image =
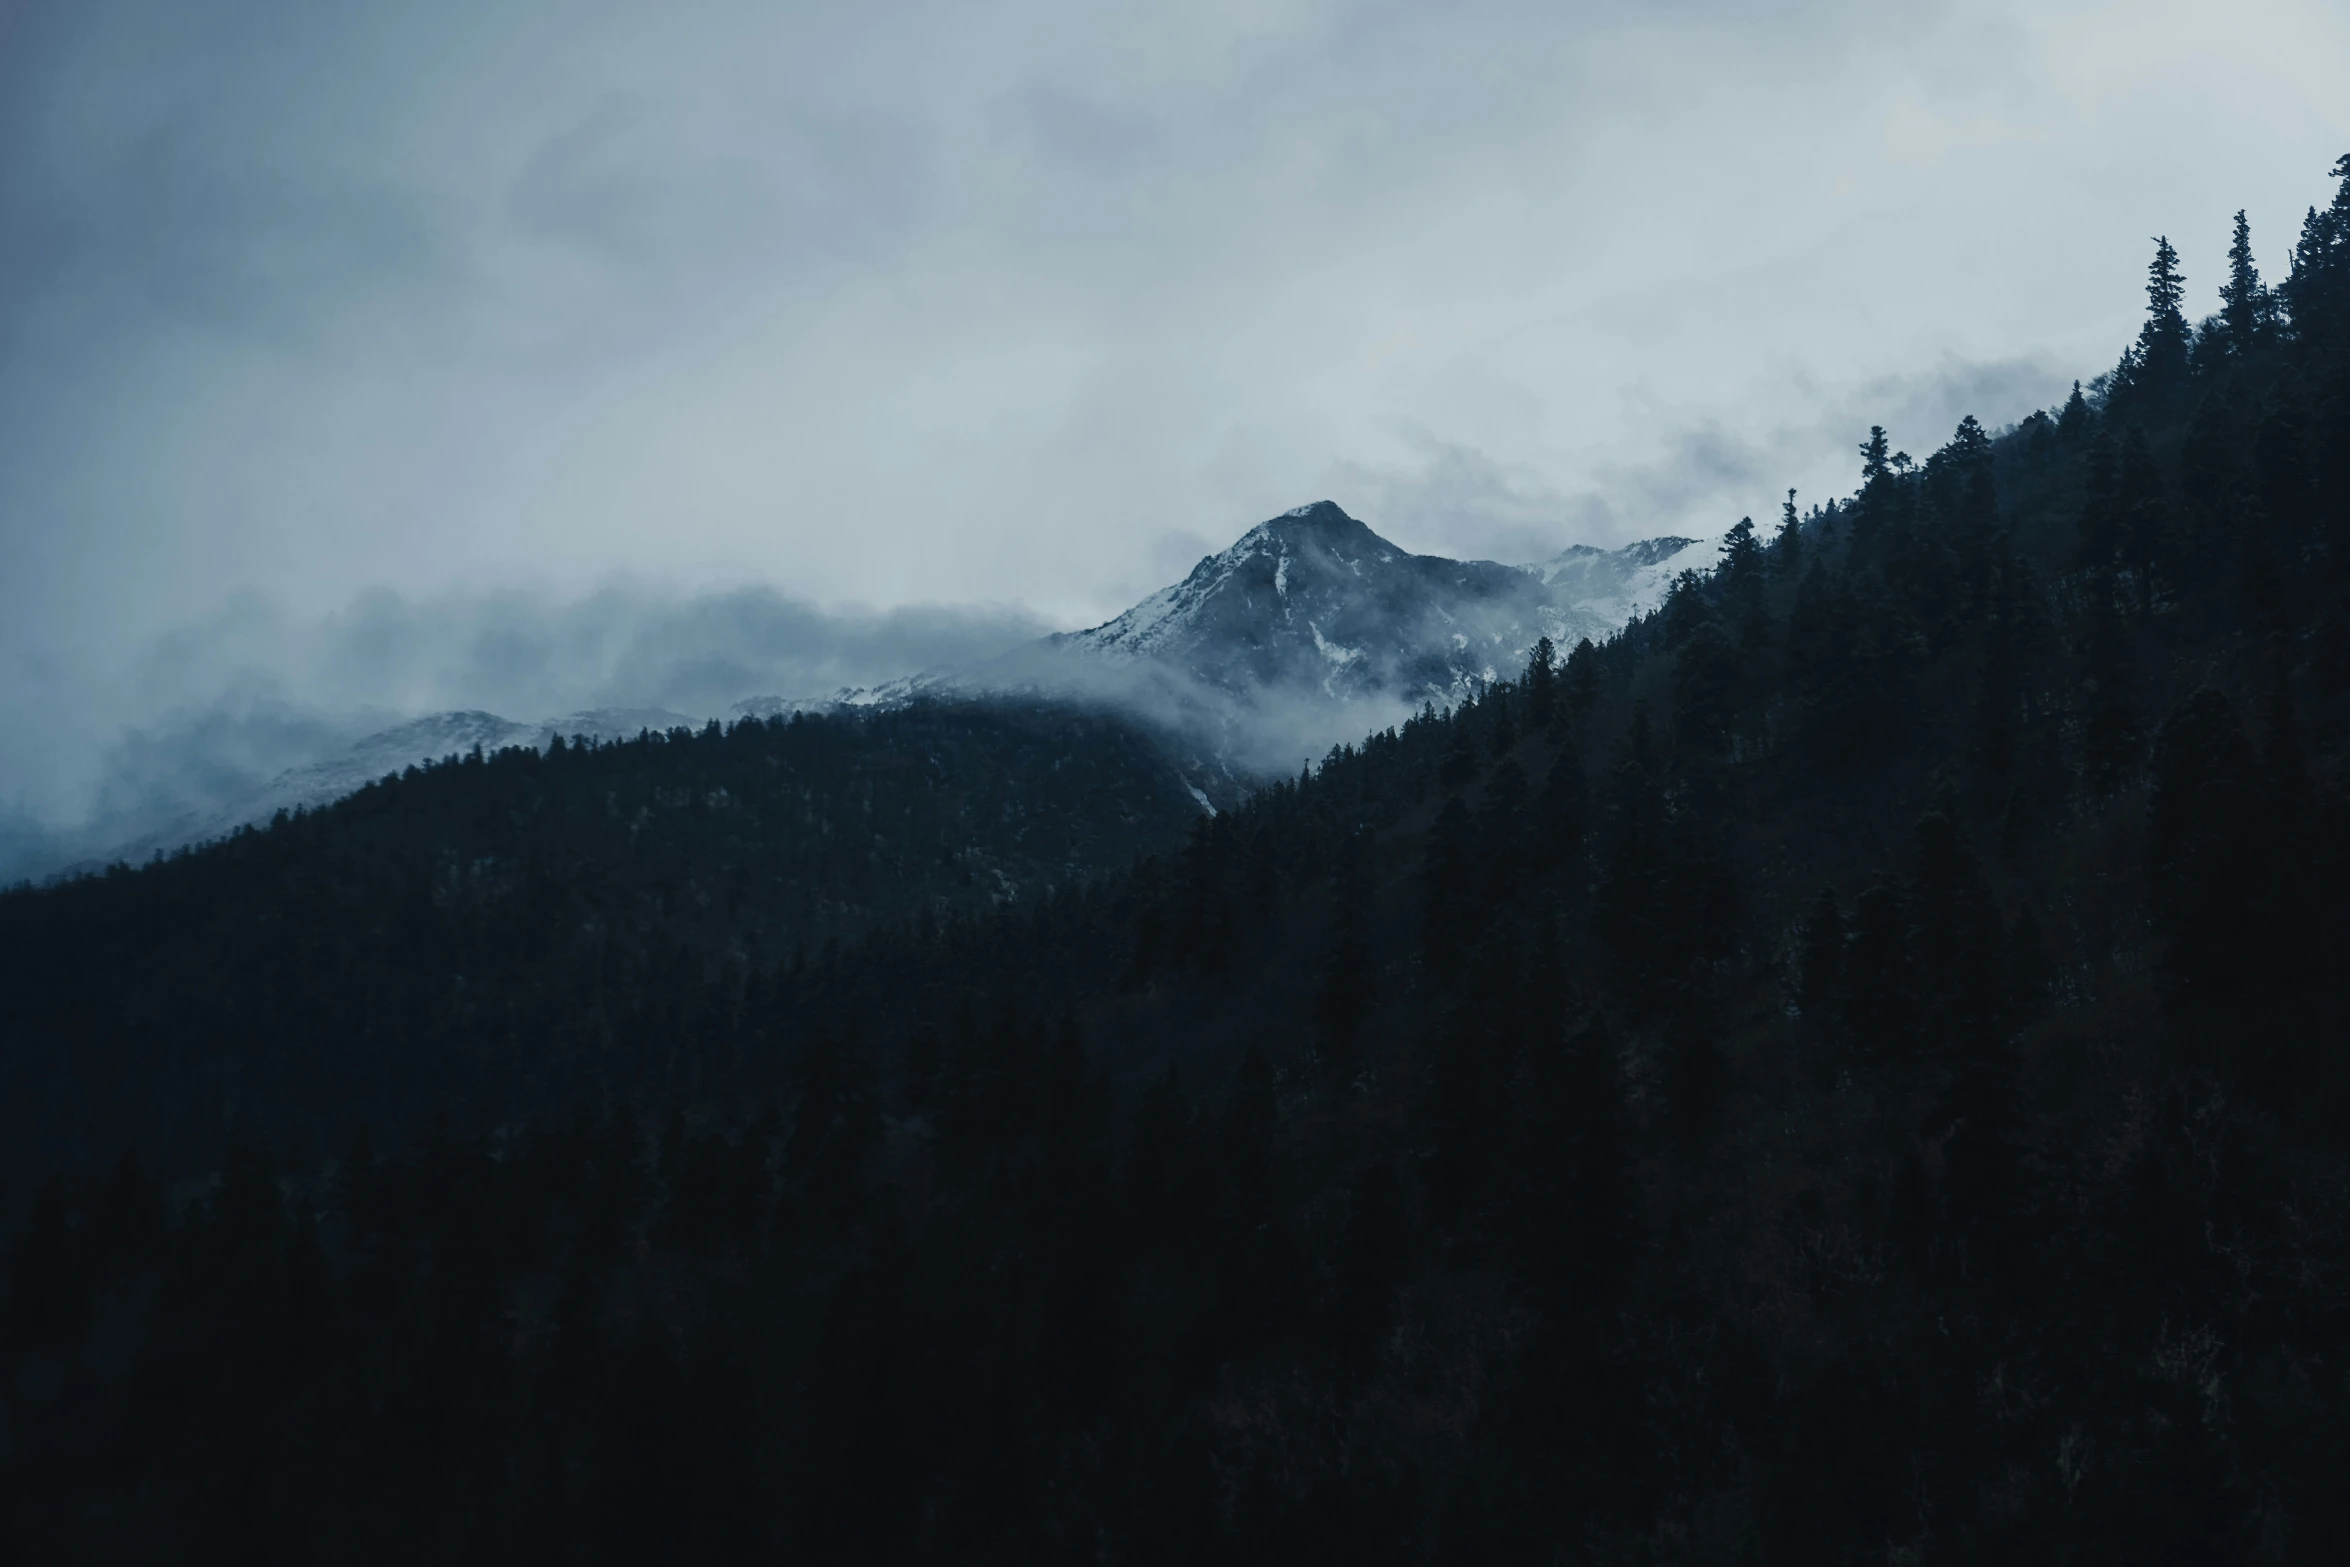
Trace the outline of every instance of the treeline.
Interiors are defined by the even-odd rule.
[[[52,1558],[1029,1560],[2309,1562],[2350,1536],[2350,1080],[2341,1045],[2350,914],[2350,164],[2271,291],[2242,232],[2219,314],[2192,324],[2168,244],[2150,267],[2147,326],[2112,374],[2006,432],[1967,423],[1921,463],[1872,432],[1853,497],[1726,537],[1722,564],[1625,632],[1334,755],[1126,868],[927,925],[881,920],[743,1003],[764,1031],[736,1075],[607,1074],[321,1146],[258,1138],[197,1173],[134,1161],[40,1183],[9,1248],[8,1526]],[[73,893],[126,923],[147,871]],[[452,805],[488,796],[487,766],[435,772]],[[114,987],[167,1000],[183,982],[122,973]],[[322,1058],[394,1045],[305,1033]],[[327,864],[338,817],[304,851]]]

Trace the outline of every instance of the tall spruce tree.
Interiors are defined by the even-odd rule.
[[[2138,373],[2143,389],[2160,397],[2172,394],[2184,385],[2191,335],[2183,310],[2184,282],[2177,253],[2165,236],[2156,237],[2156,251],[2148,265],[2146,291],[2148,315],[2137,340]]]
[[[2261,279],[2252,250],[2247,214],[2241,209],[2235,214],[2233,236],[2228,254],[2229,276],[2221,291],[2222,317],[2231,351],[2239,357],[2252,353],[2257,347],[2266,328],[2269,309],[2269,294]]]

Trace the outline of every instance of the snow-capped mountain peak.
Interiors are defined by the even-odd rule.
[[[1706,570],[1716,561],[1718,545],[1673,535],[1636,542],[1610,552],[1587,545],[1572,545],[1550,559],[1523,568],[1576,607],[1616,628],[1659,606],[1683,570]]]
[[[1384,697],[1410,702],[1447,701],[1517,663],[1537,636],[1567,632],[1574,617],[1555,612],[1545,583],[1522,570],[1493,563],[1411,554],[1325,499],[1253,526],[1226,550],[1205,558],[1184,578],[1103,625],[1052,640],[1066,653],[1115,661],[1149,659],[1169,662],[1211,688],[1245,700],[1317,693],[1339,702]]]

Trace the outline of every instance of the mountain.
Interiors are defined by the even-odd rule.
[[[325,808],[274,817],[137,869],[0,892],[0,1194],[28,1160],[135,1142],[154,1157],[179,1158],[188,1133],[215,1138],[220,1104],[240,1127],[325,1128],[352,1111],[384,1125],[407,1117],[419,1091],[449,1104],[528,1106],[549,1083],[608,1068],[627,1076],[674,1051],[690,1013],[739,1008],[709,992],[681,1015],[668,1001],[607,1011],[581,1032],[580,1003],[650,954],[678,985],[715,967],[740,975],[812,963],[830,946],[964,916],[1176,846],[1203,813],[1151,738],[1114,717],[1008,700],[938,702],[659,730],[607,743],[537,747],[538,732],[485,714],[451,714],[397,730],[408,741],[467,742],[436,763],[394,771],[395,739],[362,756],[384,764],[380,775]],[[81,1052],[72,1042],[89,1006],[109,1015],[103,1051]],[[300,1066],[244,1077],[254,1048]],[[266,996],[250,984],[258,966],[277,976]],[[747,1014],[736,1021],[764,1031],[775,1019]]]
[[[1100,626],[1048,638],[969,669],[936,671],[892,689],[842,694],[841,701],[888,703],[925,695],[1021,690],[1116,707],[1145,719],[1169,738],[1190,776],[1245,780],[1286,774],[1335,745],[1398,722],[1425,706],[1450,708],[1524,665],[1538,640],[1547,636],[1561,654],[1583,639],[1602,641],[1658,602],[1682,570],[1711,566],[1715,546],[1675,536],[1647,540],[1613,551],[1575,545],[1549,561],[1520,565],[1413,554],[1325,499],[1260,523],[1181,579]],[[744,711],[789,711],[794,704],[769,699]]]
[[[1622,624],[1587,611],[1571,594],[1556,592],[1538,569],[1410,554],[1325,499],[1255,526],[1230,548],[1202,560],[1187,577],[1099,627],[1050,639],[1057,647],[1110,662],[1152,660],[1177,666],[1206,687],[1246,700],[1317,695],[1336,702],[1382,699],[1449,705],[1520,666],[1540,635],[1566,646],[1583,637],[1603,638]]]
[[[388,774],[478,750],[487,754],[518,745],[545,751],[556,736],[614,741],[695,724],[696,719],[664,709],[598,708],[535,723],[519,723],[486,711],[462,710],[430,714],[368,734],[348,746],[284,770],[264,780],[231,780],[208,806],[173,813],[161,821],[114,818],[25,847],[0,876],[58,876],[93,871],[116,862],[143,863],[155,855],[224,837],[242,826],[265,824],[282,811],[316,810],[352,794]]]

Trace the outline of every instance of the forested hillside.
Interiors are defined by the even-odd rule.
[[[237,1134],[324,1150],[362,1123],[405,1130],[436,1109],[478,1126],[574,1099],[643,1093],[721,1096],[775,1083],[774,995],[849,939],[995,903],[1175,842],[1201,806],[1148,736],[1112,719],[1030,704],[991,702],[791,717],[597,742],[474,753],[388,779],[330,807],[145,867],[0,897],[0,1174],[101,1165],[129,1146],[173,1173],[212,1166]]]
[[[8,900],[9,1065],[115,1052],[303,1114],[219,1121],[217,1160],[125,1144],[25,1188],[8,1257],[7,1528],[48,1560],[2299,1562],[2331,1559],[2350,1530],[2350,1068],[2342,1044],[2350,893],[2350,158],[2272,291],[2241,229],[2220,313],[2194,324],[2168,243],[2150,266],[2146,327],[2112,374],[2008,431],[1967,423],[1921,463],[1871,433],[1851,498],[1726,537],[1721,565],[1627,630],[1350,749],[1126,866],[915,920],[878,907],[818,953],[781,951],[782,906],[729,879],[788,839],[707,829],[708,905],[582,927],[581,906],[629,885],[598,784],[529,842],[577,845],[561,898],[357,874],[372,821],[399,818],[462,886],[483,824],[534,820],[513,791],[606,757],[445,767],[178,864]],[[762,729],[622,751],[642,789],[709,787],[695,760],[779,743]],[[373,1005],[364,979],[398,940],[450,988],[425,1012]],[[453,1027],[530,992],[535,1035]],[[632,1045],[594,1053],[595,1019],[626,1012]],[[268,860],[277,879],[239,903],[233,868]],[[477,952],[598,954],[478,969]]]

